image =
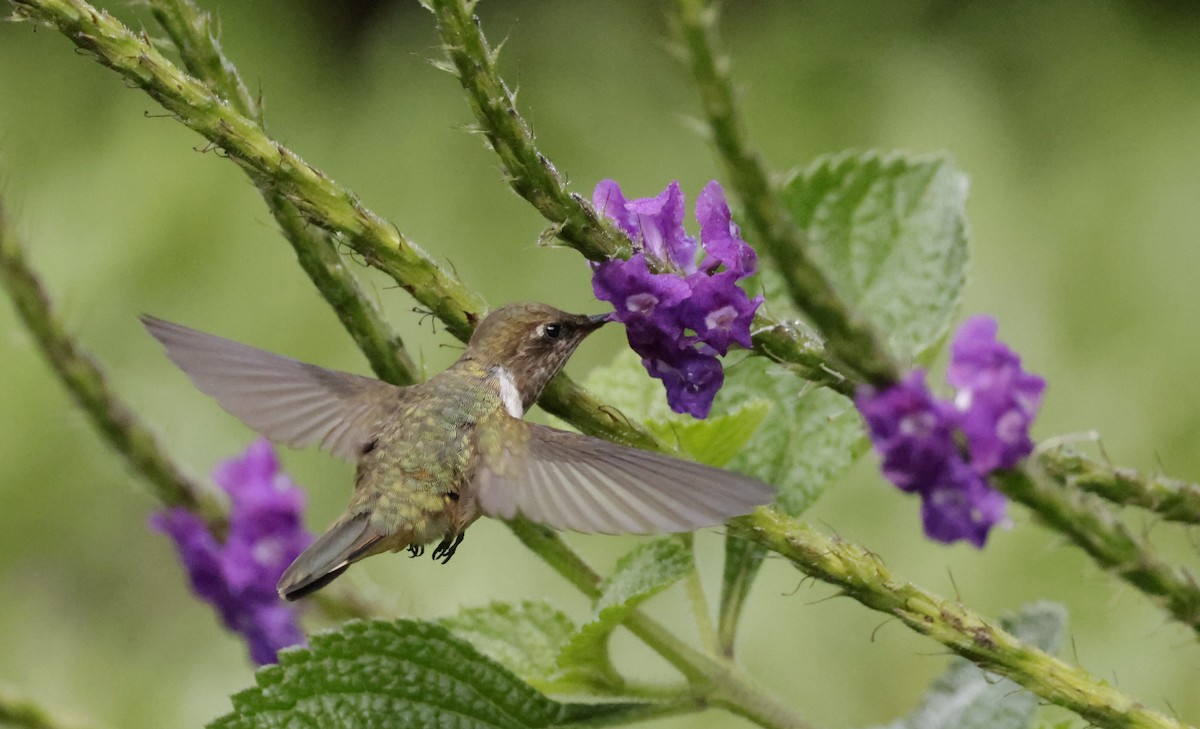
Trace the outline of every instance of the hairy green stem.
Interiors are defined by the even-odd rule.
[[[1184,725],[1127,698],[1108,683],[1099,680],[1078,666],[1069,665],[1024,642],[961,605],[894,577],[876,554],[835,537],[828,537],[777,512],[761,508],[754,513],[730,522],[731,535],[753,540],[791,560],[800,571],[837,587],[846,595],[871,608],[897,617],[914,631],[925,634],[983,668],[1006,677],[1048,701],[1069,709],[1099,726],[1147,729],[1182,729]]]
[[[215,492],[202,486],[186,476],[162,450],[153,434],[114,394],[104,373],[94,358],[68,334],[54,312],[48,293],[28,263],[0,204],[0,279],[21,319],[51,368],[106,442],[125,458],[134,471],[150,484],[158,501],[167,506],[184,507],[198,514],[217,532],[226,529],[223,501]]]
[[[482,299],[440,266],[394,227],[363,206],[355,195],[312,167],[284,145],[269,137],[257,122],[238,111],[202,81],[181,70],[153,46],[147,35],[135,33],[104,11],[81,0],[12,0],[19,14],[55,27],[76,45],[148,93],[180,121],[199,133],[247,172],[258,186],[290,201],[308,221],[331,232],[373,266],[385,272],[441,320],[453,335],[465,341],[486,307]]]
[[[297,155],[268,136],[258,123],[230,106],[221,94],[215,93],[203,82],[180,70],[155,48],[145,34],[135,34],[110,15],[82,0],[10,0],[19,15],[55,27],[78,47],[149,94],[182,123],[201,134],[247,172],[258,186],[289,201],[307,222],[329,232],[364,258],[366,263],[386,273],[443,322],[450,334],[465,342],[486,308],[482,299],[387,222],[362,205],[355,195],[300,159]],[[599,404],[563,374],[558,376],[542,402],[550,412],[581,414],[576,426],[588,434],[618,438],[645,439],[628,429],[621,428],[613,410]],[[386,338],[377,328],[372,336]]]
[[[1144,543],[1134,536],[1103,501],[1085,492],[1068,489],[1039,476],[1035,468],[1028,471],[1001,472],[992,481],[1009,497],[1031,508],[1042,521],[1068,537],[1099,564],[1150,597],[1174,617],[1200,633],[1200,587],[1191,573],[1181,568],[1173,568],[1155,557]]]
[[[556,168],[536,147],[531,129],[516,107],[515,96],[495,69],[498,50],[490,47],[472,10],[474,4],[459,0],[432,0],[430,7],[434,13],[450,65],[447,69],[456,75],[466,92],[479,129],[499,158],[510,186],[553,224],[553,234],[594,262],[602,262],[617,256],[627,258],[632,251],[628,238],[594,210],[580,195],[568,192]],[[826,357],[821,344],[789,324],[759,312],[752,326],[754,349],[759,354],[792,366],[803,378],[851,395],[855,383]]]
[[[129,465],[134,472],[150,484],[155,498],[163,507],[184,507],[200,516],[215,535],[223,535],[228,527],[227,505],[214,489],[200,484],[185,476],[164,451],[153,434],[111,390],[106,376],[94,358],[68,334],[55,316],[50,298],[41,282],[26,261],[20,245],[6,221],[3,208],[0,203],[0,280],[23,322],[48,363],[70,394],[83,409],[100,435]],[[378,612],[361,599],[334,589],[317,601],[323,612],[332,617],[364,617]]]
[[[690,70],[697,83],[705,116],[712,133],[712,138],[750,222],[784,278],[790,296],[826,338],[827,351],[838,361],[870,383],[878,385],[888,384],[898,379],[899,367],[888,352],[878,332],[839,297],[831,282],[810,257],[809,242],[784,206],[759,157],[748,145],[728,72],[729,61],[716,52],[716,8],[705,0],[676,0],[674,18]]]
[[[296,254],[298,261],[367,358],[379,379],[399,385],[413,384],[421,379],[399,336],[392,331],[376,305],[365,293],[337,250],[336,241],[331,233],[308,222],[284,195],[272,189],[260,186],[264,200]],[[212,17],[189,0],[151,0],[151,12],[169,35],[188,71],[206,83],[236,111],[263,124],[261,105],[250,94],[233,63],[226,58],[214,33]]]
[[[1065,445],[1057,445],[1036,453],[1036,464],[1049,476],[1069,489],[1075,488],[1093,493],[1113,503],[1140,507],[1154,512],[1166,520],[1200,525],[1200,485],[1160,475],[1146,475],[1129,468],[1108,465],[1089,458]]]

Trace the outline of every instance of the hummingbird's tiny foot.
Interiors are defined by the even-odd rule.
[[[464,540],[465,532],[454,535],[447,535],[442,541],[434,550],[432,554],[432,559],[436,561],[440,559],[442,564],[446,564],[455,554],[458,546]]]
[[[408,546],[408,550],[411,558],[419,557],[423,555],[425,551],[424,545],[417,544],[413,544]]]

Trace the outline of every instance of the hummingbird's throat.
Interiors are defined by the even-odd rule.
[[[521,393],[512,374],[507,368],[497,365],[491,369],[492,376],[497,383],[501,400],[507,412],[514,418],[522,418],[525,410]]]

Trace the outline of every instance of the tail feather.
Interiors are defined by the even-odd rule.
[[[276,586],[280,596],[288,600],[295,600],[310,594],[323,587],[341,574],[354,562],[370,554],[372,549],[383,537],[369,524],[369,514],[364,513],[348,518],[340,519],[298,556],[284,572]]]

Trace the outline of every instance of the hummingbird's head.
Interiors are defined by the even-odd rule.
[[[476,362],[491,371],[493,375],[509,379],[520,395],[523,410],[530,407],[550,380],[557,374],[582,340],[609,320],[609,314],[595,315],[573,315],[541,303],[518,303],[504,306],[489,313],[476,328],[461,359]]]

